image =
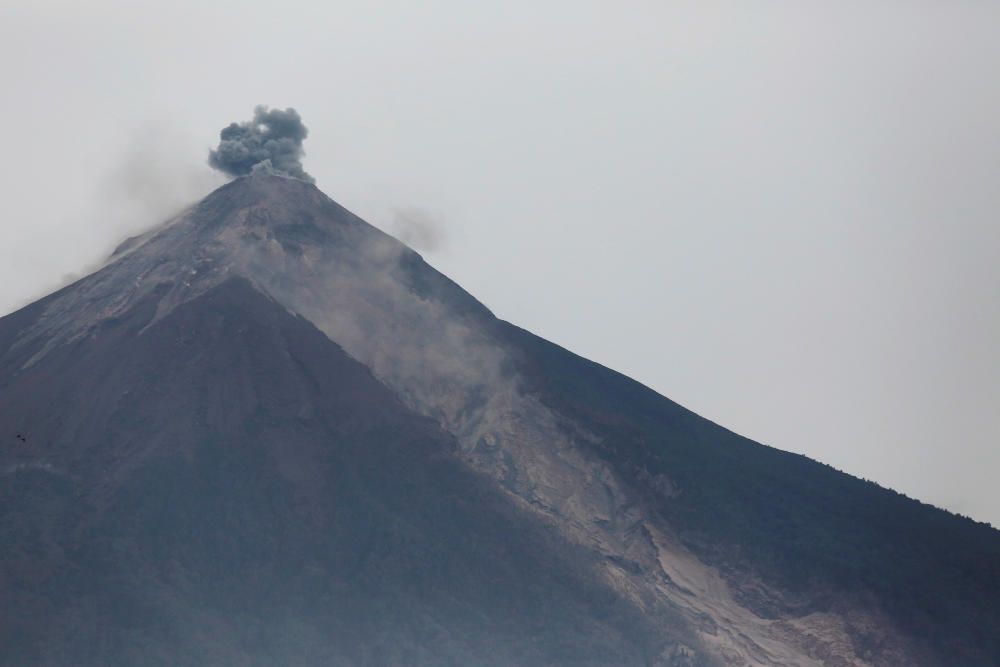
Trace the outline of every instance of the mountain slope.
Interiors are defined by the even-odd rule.
[[[455,442],[430,421],[408,412],[368,371],[309,325],[235,277],[182,305],[149,327],[160,292],[155,290],[123,318],[102,323],[87,337],[22,370],[32,350],[4,354],[0,431],[24,436],[5,440],[0,513],[5,594],[0,599],[0,662],[7,665],[356,664],[640,664],[669,648],[660,631],[591,574],[590,556],[549,535],[454,459]],[[0,327],[8,337],[17,320]]]
[[[722,570],[742,603],[761,616],[775,618],[846,609],[859,603],[881,612],[881,624],[896,623],[923,661],[941,664],[987,665],[1000,663],[1000,534],[987,525],[943,511],[797,455],[758,445],[691,413],[628,378],[579,357],[508,324],[504,333],[524,355],[524,375],[548,405],[600,436],[594,454],[613,465],[701,558]],[[883,627],[866,628],[863,623],[851,629],[858,649],[878,658]],[[756,577],[768,585],[753,586]]]
[[[104,269],[0,321],[1,527],[6,543],[14,545],[0,562],[11,625],[0,646],[9,656],[38,656],[39,647],[92,647],[94,663],[154,654],[162,663],[988,665],[1000,662],[1000,532],[899,496],[801,457],[761,447],[697,416],[640,385],[498,320],[481,304],[407,248],[325,197],[314,185],[266,174],[239,178],[146,235],[124,242]],[[48,648],[48,664],[69,664],[67,654]],[[122,624],[130,618],[148,618],[139,629]]]

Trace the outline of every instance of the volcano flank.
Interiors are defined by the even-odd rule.
[[[743,439],[635,382],[503,321],[410,249],[341,207],[309,182],[260,170],[232,181],[168,221],[122,244],[100,270],[0,320],[0,662],[12,666],[203,665],[1000,665],[1000,532],[811,461]]]

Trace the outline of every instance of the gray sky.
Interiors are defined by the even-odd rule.
[[[223,182],[204,163],[221,127],[250,117],[254,104],[296,107],[310,129],[305,166],[326,193],[373,222],[423,246],[427,258],[502,316],[641,381],[711,419],[767,444],[795,451],[925,500],[1000,526],[1000,3],[983,1],[594,2],[335,2],[7,0],[0,5],[0,113],[8,158],[0,162],[0,312],[8,312],[91,267],[116,241]]]

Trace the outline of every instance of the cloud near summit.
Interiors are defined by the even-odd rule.
[[[221,130],[219,146],[209,152],[209,165],[233,177],[243,176],[260,171],[287,176],[314,183],[314,178],[304,171],[301,162],[304,152],[302,144],[309,133],[296,109],[269,109],[266,105],[255,106],[253,120],[238,123],[234,122]]]

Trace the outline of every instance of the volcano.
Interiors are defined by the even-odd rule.
[[[261,172],[236,179],[163,224],[121,245],[100,270],[0,320],[0,664],[12,666],[249,665],[1000,665],[1000,532],[809,460],[746,440],[625,377],[503,321],[409,248],[345,210],[310,183]]]

